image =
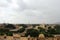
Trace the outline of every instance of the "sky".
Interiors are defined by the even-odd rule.
[[[60,22],[60,0],[0,0],[0,23],[7,23],[20,24],[42,24],[40,23],[50,24],[58,22]]]

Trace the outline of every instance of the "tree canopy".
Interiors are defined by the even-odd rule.
[[[20,33],[21,33],[25,31],[25,28],[22,28],[17,31]]]
[[[8,24],[4,26],[6,27],[5,28],[11,29],[15,29],[16,27],[12,24]]]
[[[30,35],[32,37],[38,37],[39,33],[39,31],[35,29],[28,29],[26,33],[26,35]]]
[[[60,25],[57,25],[55,26],[56,34],[60,34]]]

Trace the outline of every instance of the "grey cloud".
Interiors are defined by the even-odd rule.
[[[30,24],[28,23],[33,24],[46,23],[51,23],[60,22],[59,19],[60,21],[60,10],[59,12],[60,8],[60,0],[3,0],[1,1],[0,2],[0,15],[1,13],[0,18],[1,20],[0,21],[1,23],[5,22],[6,23],[19,23]]]

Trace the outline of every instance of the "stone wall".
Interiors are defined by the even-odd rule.
[[[28,40],[28,38],[26,37],[21,37],[20,40]]]
[[[12,36],[6,36],[6,38],[3,37],[5,36],[0,36],[0,40],[60,40],[60,38],[54,37],[53,39],[52,37],[46,38],[37,38],[29,37],[31,38],[25,37],[16,37],[16,38]]]

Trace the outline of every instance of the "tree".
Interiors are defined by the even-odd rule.
[[[47,31],[44,30],[47,30],[41,27],[38,27],[40,34],[44,34],[45,37],[53,37],[52,33],[56,32],[55,31],[55,30],[50,27],[49,26]]]
[[[5,25],[5,28],[11,29],[15,29],[16,27],[12,24],[7,24],[9,25]]]
[[[56,30],[54,28],[48,27],[47,33],[48,32],[50,34],[56,34]]]
[[[34,27],[39,26],[39,24],[32,24],[33,28],[36,28]]]
[[[9,31],[9,32],[6,33],[7,36],[13,36],[13,33]]]
[[[9,29],[3,29],[5,28],[1,29],[0,28],[0,33],[5,33],[9,31]]]
[[[53,36],[56,32],[54,28],[48,27],[48,29],[45,35],[45,37],[55,37]]]
[[[30,35],[32,37],[38,37],[39,33],[39,31],[35,29],[28,29],[26,33],[26,35]]]
[[[0,35],[4,35],[5,33],[9,32],[9,29],[0,29]]]
[[[27,28],[27,25],[23,24],[20,24],[20,26],[24,27],[22,28]]]
[[[0,33],[0,36],[3,36],[4,34],[5,33]]]
[[[25,31],[25,28],[22,28],[17,31],[20,33],[21,33]]]
[[[0,29],[0,34],[1,36],[4,35],[4,29]]]
[[[55,26],[56,34],[60,34],[60,25],[57,25]]]
[[[40,27],[38,27],[39,31],[39,33],[41,33],[45,34],[45,32],[46,32],[44,28]]]
[[[47,33],[46,35],[45,33],[45,37],[54,37],[54,35],[52,34]]]

